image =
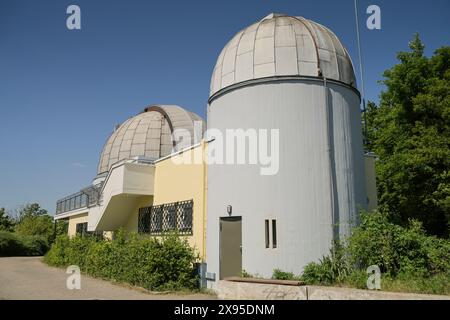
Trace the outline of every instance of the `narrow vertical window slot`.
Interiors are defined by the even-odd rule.
[[[276,220],[272,220],[272,246],[273,248],[277,248],[277,233],[276,224]]]

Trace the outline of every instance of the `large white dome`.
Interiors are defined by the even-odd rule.
[[[279,14],[271,14],[266,17],[237,33],[224,48],[218,58],[212,77],[210,91],[211,96],[223,89],[242,82],[264,78],[288,76],[302,76],[323,77],[342,82],[356,88],[356,84],[353,66],[348,52],[334,33],[327,28],[317,23],[301,17],[296,17]]]
[[[199,116],[180,107],[175,105],[156,105],[145,108],[143,112],[127,120],[117,128],[116,128],[107,141],[102,151],[99,162],[98,169],[98,175],[108,171],[113,164],[121,160],[131,158],[137,156],[144,156],[153,159],[157,159],[168,155],[175,151],[191,146],[197,140],[201,139],[205,126],[204,122]],[[189,133],[189,139],[178,141],[174,141],[172,135],[176,129],[181,129]],[[201,126],[195,124],[196,120]]]

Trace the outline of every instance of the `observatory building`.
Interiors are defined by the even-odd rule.
[[[97,174],[90,186],[58,201],[55,220],[69,220],[69,235],[95,233],[107,236],[120,228],[156,236],[175,231],[188,239],[189,243],[197,249],[202,263],[203,283],[214,289],[220,279],[241,275],[242,271],[269,278],[275,269],[301,274],[305,265],[327,255],[334,240],[345,239],[359,219],[359,210],[376,208],[374,157],[363,154],[360,102],[352,62],[346,49],[334,33],[323,25],[304,18],[279,14],[271,14],[237,33],[223,48],[212,73],[206,125],[199,116],[180,107],[171,105],[153,105],[116,127],[101,151]],[[221,138],[231,130],[242,132],[248,144],[244,143],[245,161],[228,163],[211,161],[215,152],[228,153]],[[261,163],[250,161],[251,152],[256,151],[260,157],[262,149],[270,151],[277,159],[276,171],[262,175]],[[250,145],[254,132],[259,133],[256,150]],[[231,156],[235,156],[237,145],[233,145]],[[266,139],[262,139],[261,132],[266,132]],[[200,161],[179,161],[189,158]]]
[[[300,17],[272,14],[238,32],[225,46],[219,56],[212,75],[208,108],[207,127],[224,132],[230,129],[279,129],[279,172],[273,175],[261,175],[258,165],[208,165],[207,228],[207,267],[212,288],[218,279],[237,275],[242,271],[270,278],[275,268],[299,274],[307,263],[317,260],[328,253],[333,239],[346,238],[352,225],[358,222],[358,210],[367,208],[360,108],[360,95],[357,89],[352,62],[346,49],[333,32],[318,23]],[[213,147],[213,140],[208,147]]]
[[[121,228],[131,231],[158,236],[175,231],[187,238],[190,244],[197,248],[201,257],[205,256],[205,210],[206,170],[204,162],[177,165],[176,158],[205,153],[205,144],[201,139],[206,126],[201,117],[178,106],[172,105],[153,105],[116,127],[106,142],[101,153],[97,173],[91,185],[58,201],[56,211],[55,220],[68,220],[68,232],[71,237],[77,234],[95,234],[107,237],[113,236],[113,232]]]

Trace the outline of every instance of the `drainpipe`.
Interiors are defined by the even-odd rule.
[[[336,214],[335,209],[335,201],[334,186],[335,182],[333,178],[333,150],[331,150],[331,144],[332,136],[330,128],[330,120],[329,109],[328,88],[327,81],[326,77],[323,77],[324,91],[325,110],[326,124],[326,129],[327,149],[329,164],[328,168],[329,172],[330,190],[330,208],[332,225],[332,229],[333,241],[338,240],[338,233],[336,229],[337,227],[336,223],[337,223],[335,215]]]
[[[202,159],[203,181],[203,196],[202,194],[203,200],[203,210],[202,208],[203,214],[203,236],[202,261],[206,263],[206,225],[207,221],[206,214],[207,198],[206,200],[207,194],[207,172],[206,161],[205,157],[207,156],[206,153],[206,144],[204,139],[202,139],[201,144]]]

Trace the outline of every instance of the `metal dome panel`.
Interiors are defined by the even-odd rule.
[[[238,32],[224,48],[219,56],[211,79],[210,96],[227,87],[245,81],[278,76],[303,76],[324,77],[342,82],[356,88],[356,83],[352,61],[347,51],[334,33],[327,28],[317,23],[301,17],[296,17],[278,14],[271,14],[258,22]]]
[[[124,159],[128,159],[137,156],[143,156],[154,159],[157,159],[168,155],[175,150],[179,150],[190,146],[200,137],[205,129],[205,125],[201,117],[178,106],[172,105],[155,105],[146,108],[143,112],[127,120],[117,128],[116,128],[107,141],[101,154],[98,167],[98,174],[107,172],[113,164]],[[177,128],[189,132],[190,139],[185,139],[179,142],[173,141],[172,134]],[[200,121],[202,125],[199,127],[195,125],[195,121]]]

